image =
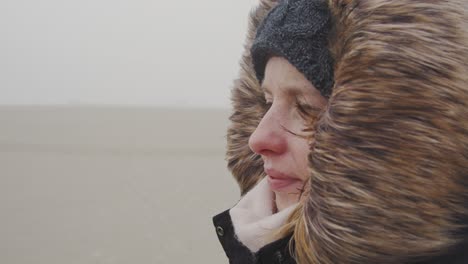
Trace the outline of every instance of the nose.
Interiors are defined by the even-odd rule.
[[[252,151],[260,155],[266,156],[277,155],[281,154],[285,152],[287,148],[287,141],[285,131],[282,127],[280,122],[280,118],[275,115],[271,108],[267,113],[266,113],[249,139],[249,146]]]

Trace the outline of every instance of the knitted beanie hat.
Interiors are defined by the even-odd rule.
[[[330,13],[326,2],[322,0],[281,0],[279,4],[273,9],[269,13],[258,27],[256,36],[251,49],[251,53],[255,72],[260,84],[263,80],[266,63],[271,56],[280,56],[285,58],[301,72],[321,93],[325,97],[329,97],[334,83],[333,76],[333,60],[328,49],[328,36],[331,24],[330,17]]]

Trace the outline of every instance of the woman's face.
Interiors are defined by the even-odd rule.
[[[305,182],[309,178],[308,167],[308,160],[310,137],[305,137],[308,133],[303,131],[306,127],[306,123],[301,113],[317,113],[326,106],[327,101],[313,85],[292,65],[285,59],[281,57],[271,57],[266,65],[265,76],[262,86],[269,108],[249,140],[250,149],[262,157],[264,164],[264,169],[271,187],[275,194],[277,207],[279,211],[297,202]]]

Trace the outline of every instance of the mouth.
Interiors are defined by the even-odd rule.
[[[288,189],[288,190],[292,188],[292,187],[301,188],[302,186],[302,180],[297,178],[272,169],[265,169],[265,173],[269,176],[268,177],[267,179],[271,189],[275,191],[280,191]]]

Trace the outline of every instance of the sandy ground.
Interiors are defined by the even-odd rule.
[[[238,198],[237,186],[227,171],[224,157],[228,110],[180,110],[120,107],[92,107],[40,106],[16,107],[1,106],[0,114],[0,263],[14,264],[151,263],[227,263],[211,222],[211,217],[233,205]]]

